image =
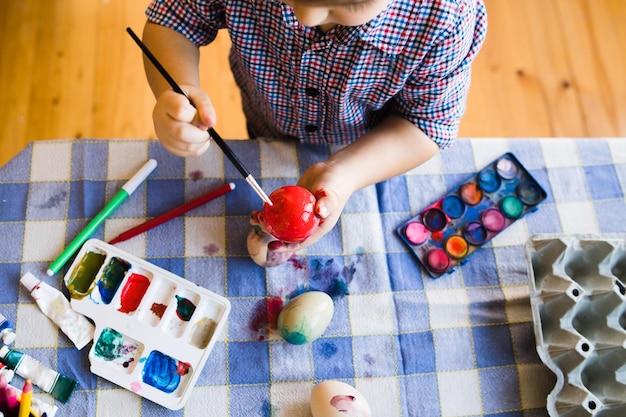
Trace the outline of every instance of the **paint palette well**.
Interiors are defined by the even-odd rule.
[[[463,263],[470,255],[508,227],[515,221],[536,208],[547,196],[543,189],[512,153],[505,153],[438,200],[398,227],[398,234],[414,253],[431,276],[435,278],[453,270],[456,266]]]
[[[205,364],[230,312],[230,304],[227,299],[102,241],[93,238],[84,244],[64,277],[64,282],[70,293],[72,308],[93,320],[96,327],[94,342],[89,354],[92,372],[169,409],[179,409],[183,407]]]
[[[626,239],[624,235],[582,236],[559,236],[539,235],[531,237],[526,245],[526,256],[528,261],[530,296],[538,354],[542,360],[556,375],[558,381],[547,399],[547,410],[550,416],[576,416],[621,417],[626,416]]]

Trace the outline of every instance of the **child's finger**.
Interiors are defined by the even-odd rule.
[[[189,88],[188,96],[196,108],[197,112],[192,123],[199,128],[206,129],[215,125],[216,121],[216,115],[215,110],[209,97],[203,90],[196,88]]]

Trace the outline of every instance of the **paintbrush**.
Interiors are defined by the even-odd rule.
[[[180,206],[174,208],[143,223],[128,230],[122,233],[110,241],[109,244],[114,244],[120,242],[125,241],[154,228],[185,213],[233,190],[235,187],[235,183],[226,183],[217,188],[210,191]]]
[[[254,190],[268,205],[273,205],[269,198],[259,185],[250,172],[246,169],[238,158],[220,136],[213,128],[209,128],[208,132],[211,137]],[[147,47],[139,38],[129,26],[126,30],[132,38],[142,50],[147,57],[169,84],[175,92],[187,97],[191,105],[195,107],[193,103],[185,93],[165,69]]]

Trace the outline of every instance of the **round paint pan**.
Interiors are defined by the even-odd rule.
[[[497,173],[504,179],[508,179],[507,180],[515,178],[517,175],[519,170],[517,165],[514,161],[507,157],[502,157],[497,161],[496,166]]]
[[[515,196],[510,195],[503,198],[500,202],[500,208],[504,215],[510,218],[516,219],[520,217],[523,212],[524,207],[522,202],[519,198]]]
[[[435,232],[440,231],[444,229],[447,223],[447,218],[443,211],[436,208],[431,208],[422,213],[422,220],[425,227],[429,230]]]
[[[460,188],[460,193],[462,200],[469,205],[475,205],[479,203],[482,199],[483,194],[482,191],[476,182],[469,182],[464,184]]]
[[[498,232],[502,230],[505,226],[505,218],[503,213],[497,209],[491,208],[484,211],[481,216],[481,220],[484,227],[489,231],[494,232]]]
[[[435,272],[440,273],[444,272],[448,268],[450,264],[450,260],[446,252],[442,249],[437,248],[430,250],[426,256],[426,263],[429,267],[429,268]]]
[[[476,221],[468,223],[463,230],[463,236],[467,242],[475,246],[482,245],[486,241],[487,237],[487,231],[485,227],[481,223]]]
[[[420,245],[425,242],[428,236],[428,229],[422,223],[418,222],[410,222],[405,226],[404,233],[405,237],[414,245]]]
[[[525,205],[530,206],[535,206],[541,201],[542,197],[542,192],[540,188],[535,184],[531,182],[522,182],[517,186],[516,191],[518,197]]]
[[[456,219],[462,217],[465,211],[465,204],[461,198],[456,195],[452,194],[445,197],[442,202],[442,208],[445,214],[446,214],[451,218]]]
[[[481,171],[478,175],[478,184],[483,191],[491,193],[496,191],[499,189],[501,182],[500,176],[492,169],[488,169]]]
[[[467,254],[469,249],[467,241],[462,237],[458,235],[453,235],[446,239],[445,246],[445,250],[452,258],[456,259],[460,259],[464,258]]]

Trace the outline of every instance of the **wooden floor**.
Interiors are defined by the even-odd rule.
[[[489,28],[487,41],[474,66],[474,78],[466,115],[461,126],[461,137],[626,137],[626,0],[485,0],[489,15]],[[0,167],[32,140],[66,138],[154,138],[151,113],[154,100],[144,78],[140,51],[124,30],[128,26],[141,33],[147,0],[66,0],[48,1],[26,0],[2,0],[0,18]],[[215,128],[224,138],[242,138],[246,136],[238,92],[227,65],[228,37],[222,32],[216,42],[202,51],[203,85],[212,98],[220,120]]]

